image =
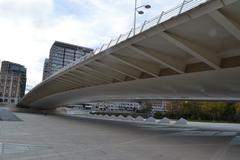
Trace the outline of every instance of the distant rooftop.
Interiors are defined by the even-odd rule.
[[[7,61],[3,60],[5,61],[0,62],[3,64],[7,64],[5,63],[10,64],[20,66],[25,68],[25,66],[21,64],[13,62]]]
[[[91,48],[80,46],[68,43],[57,41],[56,40],[53,44],[53,46],[57,46],[67,48],[76,50],[77,49],[87,49],[93,51],[93,49]]]

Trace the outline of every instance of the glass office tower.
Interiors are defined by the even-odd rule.
[[[48,63],[45,59],[45,64],[47,69],[43,70],[46,74],[43,73],[43,80],[57,71],[76,60],[81,58],[85,56],[93,54],[93,49],[75,45],[57,41],[55,41],[50,50],[50,54],[49,56]]]

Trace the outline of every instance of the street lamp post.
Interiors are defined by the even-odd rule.
[[[147,9],[150,9],[152,7],[149,5],[145,5],[137,6],[137,0],[135,0],[134,11],[134,22],[133,31],[133,35],[135,35],[136,23],[136,19],[137,13],[139,14],[143,14],[145,13],[141,10],[137,10],[143,7]]]
[[[136,22],[136,18],[137,6],[137,0],[135,0],[134,14],[134,24],[133,31],[133,35],[135,35]]]

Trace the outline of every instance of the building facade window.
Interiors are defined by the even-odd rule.
[[[49,59],[45,59],[43,73],[43,80],[44,80],[51,75],[76,60],[83,57],[88,54],[89,55],[93,55],[93,49],[79,46],[61,42],[55,41],[50,50]]]

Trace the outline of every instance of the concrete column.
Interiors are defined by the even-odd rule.
[[[20,90],[20,76],[18,76],[17,86],[16,97],[17,101],[19,101],[20,93],[19,94]]]
[[[9,96],[8,97],[10,98],[10,102],[11,102],[12,96],[12,92],[13,78],[15,76],[11,75],[10,85],[9,90]]]
[[[5,74],[5,78],[3,92],[3,101],[5,101],[6,85],[7,83],[8,74]]]

